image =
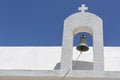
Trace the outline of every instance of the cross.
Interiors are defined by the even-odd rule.
[[[85,4],[82,4],[81,8],[80,6],[79,9],[81,12],[86,12],[84,11],[88,10],[88,7],[85,6]]]

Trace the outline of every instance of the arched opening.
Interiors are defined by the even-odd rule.
[[[72,32],[74,33],[73,44],[74,45],[73,48],[73,55],[72,66],[72,70],[93,70],[93,46],[92,48],[93,44],[93,41],[92,32],[88,27],[84,27],[82,28],[77,28]],[[81,36],[84,35],[85,35],[86,39],[86,41],[85,46],[89,48],[89,50],[87,51],[81,51],[83,52],[76,50],[78,49],[76,49],[78,45],[81,46]]]

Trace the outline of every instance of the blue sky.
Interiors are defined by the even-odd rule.
[[[85,4],[89,7],[89,10],[88,11],[93,13],[97,15],[103,19],[104,23],[104,28],[103,26],[104,32],[104,45],[107,46],[120,46],[120,0],[0,0],[0,46],[61,46],[62,44],[63,26],[63,22],[65,18],[74,13],[78,12],[78,7],[82,4],[84,3]],[[90,42],[92,41],[88,41],[88,44],[91,45]],[[75,41],[75,46],[77,43],[77,41]]]

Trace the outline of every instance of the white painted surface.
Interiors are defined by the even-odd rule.
[[[23,69],[30,70],[28,69],[33,70],[53,70],[55,66],[59,61],[60,63],[61,57],[61,49],[63,48],[55,46],[54,46],[52,47],[0,47],[0,69]],[[120,71],[120,47],[105,47],[104,49],[105,65],[105,71]],[[93,61],[93,57],[92,59],[93,53],[92,55],[93,50],[92,52],[93,48],[92,50],[91,46],[89,51],[84,53],[81,55],[79,60],[84,61],[94,62]],[[79,53],[74,47],[73,52],[73,59],[75,59]]]

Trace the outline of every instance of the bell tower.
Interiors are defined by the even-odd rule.
[[[16,70],[10,69],[12,70],[2,69],[0,71],[0,80],[120,80],[120,71],[104,71],[104,59],[103,42],[103,22],[101,18],[94,14],[86,11],[89,9],[84,4],[80,7],[79,8],[80,12],[78,12],[74,14],[71,15],[64,20],[64,26],[63,37],[61,62],[61,66],[60,70],[26,70],[18,69],[20,70],[14,69]],[[83,32],[83,33],[85,32],[89,33],[91,35],[93,39],[93,60],[94,64],[93,65],[93,69],[87,70],[72,70],[73,45],[73,39],[75,35]],[[87,51],[88,49],[88,48],[85,44],[82,46],[86,48],[81,48],[81,46],[78,46],[78,50],[83,51]],[[83,34],[81,42],[84,43],[85,43],[85,37]],[[66,73],[67,71],[69,74]],[[81,67],[81,66],[82,65],[78,66]],[[3,49],[2,47],[1,49]],[[67,74],[67,76],[65,75]]]
[[[94,14],[89,12],[85,12],[88,10],[88,6],[87,8],[84,3],[79,9],[80,12],[73,14],[65,19],[64,22],[64,27],[63,38],[62,49],[61,66],[61,70],[63,70],[67,71],[68,69],[72,69],[72,63],[73,47],[73,41],[74,35],[75,35],[80,32],[86,32],[90,34],[93,38],[93,63],[94,61],[93,68],[93,73],[94,71],[97,72],[95,71],[103,72],[104,70],[104,61],[103,44],[103,22],[101,18]]]

